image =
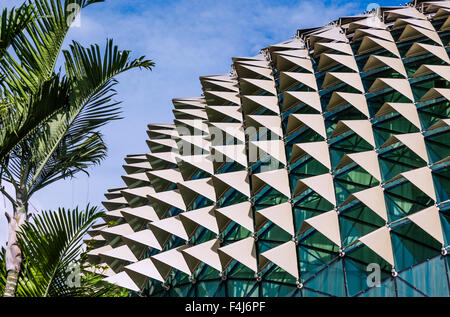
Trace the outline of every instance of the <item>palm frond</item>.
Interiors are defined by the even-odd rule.
[[[6,251],[4,247],[3,246],[0,250],[0,293],[3,294],[5,289],[7,278],[7,274],[6,267],[5,262],[6,264]]]
[[[93,3],[104,1],[102,0],[66,0],[62,2],[61,0],[29,0],[29,8],[32,8],[35,17],[26,25],[25,32],[18,33],[12,40],[15,56],[11,54],[6,54],[4,63],[1,64],[8,76],[7,85],[11,86],[11,90],[17,92],[25,89],[35,93],[39,88],[40,84],[50,79],[52,75],[65,38],[71,26],[75,6],[81,9]]]
[[[0,13],[0,61],[2,61],[8,50],[15,40],[23,31],[32,20],[34,16],[31,9],[28,4],[25,3],[17,8],[13,8],[9,10],[5,8]],[[2,97],[0,100],[0,132],[5,130],[1,123],[5,121],[5,117],[8,113],[10,102]],[[4,85],[5,74],[0,73],[0,91],[2,95],[5,93],[5,83]]]
[[[102,290],[97,294],[92,294],[93,283],[99,282],[91,278],[80,280],[80,285],[74,287],[69,284],[72,272],[70,268],[72,264],[80,264],[80,258],[82,251],[83,238],[92,225],[102,214],[97,207],[87,206],[86,211],[60,209],[56,212],[44,212],[34,217],[33,221],[24,225],[19,234],[19,241],[25,260],[19,281],[17,296],[38,297],[71,296],[86,296],[87,292],[91,295],[102,295]]]
[[[87,172],[87,168],[92,165],[97,164],[106,156],[106,146],[98,129],[110,121],[119,119],[120,109],[117,102],[111,101],[116,94],[114,87],[117,83],[114,77],[119,74],[134,68],[152,69],[153,63],[143,57],[139,59],[131,60],[129,51],[121,51],[109,39],[103,57],[98,45],[85,48],[75,42],[70,46],[70,51],[65,51],[67,80],[70,84],[69,91],[69,106],[63,109],[45,124],[45,128],[28,140],[29,148],[33,154],[33,160],[27,162],[33,165],[29,170],[32,178],[27,178],[25,183],[30,195],[41,188],[57,180],[71,176],[77,172],[82,171]]]
[[[37,112],[31,112],[30,108],[23,106],[31,103],[30,97],[41,92],[48,81],[52,81],[55,66],[62,47],[63,42],[71,25],[71,19],[74,13],[73,9],[75,5],[81,9],[98,2],[103,2],[103,0],[53,0],[30,0],[26,5],[27,10],[32,12],[33,19],[27,21],[22,32],[16,32],[9,37],[8,43],[13,48],[12,52],[5,50],[3,56],[0,60],[0,73],[2,77],[3,96],[1,103],[3,107],[8,106],[7,113],[14,113],[13,117],[5,115],[5,110],[0,118],[0,131],[4,131],[2,136],[0,133],[0,160],[4,159],[16,145],[23,141],[27,136],[34,132],[29,130],[29,126],[38,126],[67,104],[53,103]]]
[[[86,48],[75,42],[63,53],[66,60],[66,76],[62,77],[58,74],[54,75],[47,85],[42,86],[42,93],[38,93],[26,106],[32,113],[41,112],[34,110],[41,109],[45,112],[51,113],[54,108],[53,104],[58,103],[61,109],[47,118],[45,122],[33,129],[33,124],[37,121],[31,116],[27,117],[27,121],[22,124],[28,132],[25,136],[17,136],[23,139],[8,156],[4,163],[18,184],[23,184],[26,188],[29,196],[40,189],[60,179],[71,177],[78,172],[87,172],[88,167],[99,163],[106,157],[107,149],[99,128],[111,121],[120,119],[120,109],[113,99],[116,94],[114,87],[117,83],[114,76],[135,68],[152,69],[153,63],[143,57],[132,60],[129,51],[121,51],[114,45],[112,40],[108,40],[104,54],[97,45]],[[12,138],[11,142],[15,142],[18,138]]]
[[[27,26],[31,21],[33,17],[33,11],[30,9],[29,4],[25,3],[17,8],[13,8],[9,10],[4,8],[0,15],[0,58],[2,58],[4,54],[8,49],[16,38]]]
[[[66,78],[56,73],[52,78],[44,83],[36,94],[30,95],[29,99],[24,104],[20,104],[7,110],[0,122],[0,157],[7,154],[9,149],[14,149],[20,140],[26,140],[27,136],[31,136],[40,129],[45,129],[44,125],[36,125],[37,122],[48,120],[54,115],[55,109],[63,109],[69,107],[69,84]],[[18,130],[8,128],[9,122],[13,122],[16,127],[21,126]],[[18,151],[16,148],[16,152],[23,152],[23,154],[29,154],[23,149]],[[22,147],[27,147],[23,143]]]

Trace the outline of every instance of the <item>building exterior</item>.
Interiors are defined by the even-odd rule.
[[[450,58],[450,1],[417,2],[408,6],[380,8],[360,16],[344,17],[325,26],[298,31],[293,39],[264,48],[258,56],[234,58],[230,74],[200,77],[204,93],[200,97],[174,99],[174,122],[170,124],[149,124],[148,129],[150,153],[127,156],[123,180],[126,186],[108,191],[104,205],[108,209],[104,224],[91,231],[91,242],[96,248],[89,253],[90,262],[103,265],[106,280],[147,296],[450,296],[450,259],[448,255],[450,236]]]

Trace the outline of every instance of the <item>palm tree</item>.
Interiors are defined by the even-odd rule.
[[[103,283],[99,275],[82,272],[88,265],[85,253],[82,252],[83,238],[97,219],[103,215],[97,208],[88,206],[84,211],[78,209],[72,210],[60,209],[56,212],[43,212],[33,218],[33,222],[29,222],[23,225],[18,235],[19,243],[23,252],[24,263],[18,282],[17,295],[23,297],[50,297],[111,296],[120,289]],[[3,248],[0,252],[0,291],[4,290],[6,283],[4,263],[5,259],[5,252]]]
[[[89,167],[100,163],[106,156],[106,146],[99,128],[110,121],[119,119],[120,109],[117,102],[111,101],[115,94],[114,86],[118,83],[114,78],[119,74],[135,68],[151,69],[155,64],[145,58],[131,59],[129,51],[121,51],[109,39],[103,54],[97,44],[86,48],[75,42],[62,52],[65,67],[64,71],[55,72],[55,66],[61,51],[63,43],[70,26],[69,20],[73,13],[68,8],[75,4],[82,9],[101,0],[29,0],[26,6],[27,10],[31,10],[33,18],[28,21],[22,32],[18,32],[11,41],[11,52],[6,51],[0,62],[0,74],[3,88],[1,102],[7,109],[0,118],[0,179],[11,184],[15,190],[15,195],[9,195],[0,183],[0,192],[13,204],[13,216],[7,215],[9,225],[8,234],[8,242],[5,257],[8,280],[5,289],[5,296],[14,296],[21,267],[23,251],[16,234],[28,219],[28,203],[33,194],[58,180],[72,177],[79,172],[86,172]]]
[[[22,6],[17,9],[13,8],[13,9],[9,11],[5,8],[0,14],[0,60],[3,60],[5,54],[8,50],[12,44],[13,40],[22,32],[27,25],[32,19],[32,10],[29,10],[27,4],[23,4]],[[1,102],[0,105],[0,118],[4,116],[8,107],[8,105]],[[3,81],[4,77],[0,75],[0,92],[3,87]],[[0,130],[0,141],[5,132],[4,130]]]

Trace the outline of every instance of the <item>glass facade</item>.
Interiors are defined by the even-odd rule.
[[[373,297],[450,296],[449,248],[450,230],[450,104],[449,67],[450,6],[448,1],[427,3],[418,1],[415,6],[380,8],[363,16],[341,18],[326,26],[298,31],[293,39],[262,49],[258,56],[234,58],[230,74],[200,77],[203,93],[201,97],[173,99],[175,121],[171,124],[149,124],[148,129],[150,153],[126,156],[124,186],[107,192],[105,223],[90,233],[97,247],[88,254],[91,262],[108,268],[102,273],[107,281],[130,289],[140,296],[223,297],[257,297],[368,296]]]

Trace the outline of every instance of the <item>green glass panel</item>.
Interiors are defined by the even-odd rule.
[[[393,222],[411,214],[424,209],[433,205],[434,205],[433,200],[410,182],[405,182],[392,188],[389,188],[384,191],[389,222]]]
[[[245,195],[236,190],[232,188],[230,188],[217,202],[219,207],[224,207],[240,203],[241,202],[247,201],[248,199]]]
[[[291,165],[290,177],[291,179],[291,187],[295,189],[295,185],[298,179],[310,177],[324,174],[329,172],[329,169],[319,162],[310,156],[306,154],[305,158],[298,161]]]
[[[391,239],[393,247],[396,270],[401,271],[407,268],[422,262],[440,253],[441,245],[418,226],[413,223],[408,223],[392,230],[391,233]]]
[[[194,275],[197,281],[201,281],[217,279],[219,278],[219,272],[213,268],[206,264],[202,263],[201,263],[198,268]]]
[[[315,291],[307,288],[303,288],[302,291],[303,297],[331,297],[331,295]]]
[[[421,264],[417,265],[410,269],[400,273],[399,276],[428,296],[439,297],[450,296],[448,282],[446,277],[445,258],[441,256],[438,256]]]
[[[449,31],[446,31],[438,33],[443,43],[444,47],[448,47],[450,42],[450,33]]]
[[[332,209],[332,205],[331,207],[328,206],[331,205],[331,204],[323,199],[320,200],[327,202],[323,205],[316,209],[312,208],[308,208],[307,210],[304,206],[304,208],[294,207],[294,221],[295,231],[297,232],[300,230],[303,223],[306,219],[316,216],[324,212],[328,211]]]
[[[374,46],[370,49],[358,55],[358,51],[361,44],[361,40],[357,40],[359,41],[353,42],[350,44],[355,55],[355,59],[356,59],[359,69],[363,69],[368,60],[371,55],[374,55],[390,57],[397,57],[389,51],[380,46]]]
[[[448,140],[450,136],[450,128],[445,133],[441,133],[425,138],[425,142],[428,154],[429,154],[431,164],[442,160],[450,156],[450,148]],[[449,108],[450,110],[450,105]]]
[[[423,297],[425,296],[400,279],[396,279],[397,292],[397,296],[400,297]]]
[[[221,166],[217,167],[214,167],[214,170],[215,174],[231,173],[232,172],[245,170],[245,167],[240,164],[236,162],[223,162]]]
[[[294,197],[295,203],[295,208],[308,210],[318,212],[322,212],[328,211],[333,209],[335,207],[331,203],[321,196],[312,190],[308,189],[300,196]]]
[[[280,169],[286,167],[282,163],[277,160],[269,155],[264,155],[256,162],[251,165],[249,170],[250,174],[256,174],[269,171],[274,170]]]
[[[436,102],[438,100],[433,100],[426,103],[431,103],[426,106],[418,108],[418,112],[422,127],[426,130],[431,126],[439,121],[439,120],[450,117],[450,102],[446,99]]]
[[[446,246],[450,245],[450,210],[446,210],[444,211],[440,211],[440,217],[441,223],[443,230],[444,241]]]
[[[379,181],[365,170],[358,165],[354,164],[355,166],[345,172],[335,176],[334,179],[334,184],[336,195],[337,205],[341,205],[351,194],[373,187],[378,185]]]
[[[323,137],[313,130],[306,126],[302,128],[287,137],[287,142],[290,144],[313,142],[324,141]]]
[[[361,75],[364,86],[368,88],[371,87],[377,78],[404,78],[404,76],[396,71],[390,67],[386,66],[384,66],[379,68],[371,70],[362,74]]]
[[[288,89],[288,91],[315,91],[312,88],[302,83],[300,83]]]
[[[248,294],[252,290],[255,285],[256,281],[252,281],[234,280],[230,279],[226,281],[227,285],[226,287],[227,289],[227,296],[230,297],[242,297]]]
[[[192,291],[193,286],[191,285],[185,285],[183,286],[179,286],[175,288],[171,288],[168,293],[167,296],[174,297],[190,297],[194,296],[194,295]]]
[[[214,201],[208,199],[202,196],[198,195],[194,202],[192,204],[188,209],[187,211],[195,210],[200,209],[205,207],[214,205]]]
[[[265,186],[265,188],[258,193],[254,198],[254,199],[255,204],[262,205],[266,205],[262,208],[266,208],[268,206],[278,205],[287,202],[288,198],[276,190],[269,186]]]
[[[168,282],[173,287],[177,287],[181,286],[185,284],[190,284],[189,276],[185,273],[177,270],[173,270]]]
[[[380,271],[380,281],[383,281],[391,276],[391,265],[389,264],[376,253],[366,246],[363,245],[346,254],[344,260],[344,264],[348,295],[351,296],[355,296],[369,288],[368,278],[374,276],[370,274],[374,272],[373,266],[378,264]],[[371,278],[370,281],[374,281]]]
[[[379,163],[383,181],[388,181],[396,176],[401,173],[405,172],[422,167],[426,166],[427,162],[420,157],[409,148],[400,143],[390,151],[379,154]]]
[[[271,222],[268,222],[265,226],[258,231],[258,239],[274,241],[285,242],[292,240],[292,236],[284,230],[279,227]]]
[[[222,234],[225,240],[223,244],[227,244],[250,237],[253,234],[249,230],[233,222],[231,222],[231,223],[225,230]]]
[[[243,297],[253,297],[253,298],[261,296],[260,295],[260,291],[261,287],[260,283],[255,283],[253,287],[248,293],[243,295]]]
[[[226,274],[227,278],[231,279],[235,278],[236,279],[245,279],[254,282],[256,281],[255,274],[253,271],[235,260],[233,260],[231,264],[229,266],[226,271]]]
[[[385,224],[384,220],[363,204],[359,204],[349,210],[339,214],[339,221],[342,244],[344,246],[349,245],[354,242],[359,238],[381,227]]]
[[[274,283],[266,282],[262,282],[261,285],[261,296],[266,297],[290,297],[294,295],[297,291],[298,290],[296,286],[291,286]]]
[[[257,249],[258,247],[258,252],[261,253],[265,252],[282,244],[283,244],[283,242],[267,240],[260,237],[259,236],[257,242],[256,240]]]
[[[312,231],[307,237],[302,239],[301,243],[298,247],[298,255],[300,262],[300,276],[302,281],[306,281],[333,261],[337,256],[339,249],[336,245],[317,231]]]
[[[353,106],[349,104],[343,105],[336,109],[328,112],[325,115],[325,123],[327,135],[330,138],[333,133],[337,124],[340,120],[363,120],[368,118]],[[328,102],[323,103],[327,104]]]
[[[350,258],[345,258],[344,260],[345,274],[348,292],[348,296],[354,296],[368,288],[367,279],[368,274],[367,270],[367,265],[364,265],[359,262],[354,260]]]
[[[281,268],[272,263],[273,264],[269,264],[268,268],[268,272],[263,275],[263,281],[268,282],[268,281],[273,282],[285,284],[289,284],[292,286],[296,287],[296,279]]]
[[[341,297],[346,296],[344,278],[344,273],[342,261],[336,261],[330,265],[325,269],[317,274],[317,275],[307,282],[305,282],[305,286],[311,289],[316,290],[335,296]]]
[[[191,239],[192,244],[196,245],[205,242],[209,241],[215,238],[216,238],[217,235],[213,232],[205,228],[199,228],[201,229],[197,230],[193,237]]]
[[[226,282],[222,281],[220,281],[220,284],[216,291],[216,293],[212,296],[222,298],[227,296],[226,289]]]
[[[443,78],[438,75],[434,74],[430,75],[429,75],[422,77],[426,80],[411,84],[412,91],[416,101],[421,99],[431,88],[447,88],[449,87],[449,83]]]
[[[448,283],[450,286],[450,256],[446,256],[445,259],[446,263],[444,264],[446,264],[447,278]],[[447,251],[448,253],[449,249],[447,246]]]
[[[374,116],[379,110],[384,103],[388,102],[403,103],[407,103],[414,102],[414,100],[411,100],[392,88],[387,88],[376,92],[367,94],[367,98],[369,109],[371,116]]]
[[[196,285],[197,297],[211,297],[215,295],[219,287],[221,282],[219,281],[206,281],[204,282],[198,282]]]
[[[358,296],[363,297],[396,297],[395,287],[395,283],[393,278],[390,278],[381,283],[379,287],[373,287],[365,291]]]
[[[418,127],[417,127],[408,120],[402,116],[397,113],[393,113],[385,117],[389,119],[381,121],[374,122],[373,127],[375,142],[378,147],[382,146],[391,136],[400,134],[421,132]]]
[[[339,142],[335,142],[329,147],[332,166],[333,169],[336,169],[342,158],[345,154],[349,154],[359,152],[364,152],[368,151],[373,150],[373,146],[366,141],[358,135],[353,132],[346,132],[346,133],[336,138]]]
[[[422,55],[410,58],[404,60],[405,67],[407,71],[409,77],[412,77],[419,67],[425,63],[425,64],[430,65],[440,65],[444,64],[444,61],[433,54],[422,54]]]
[[[164,296],[165,292],[164,288],[162,287],[161,283],[153,283],[149,282],[148,290],[148,294],[151,296]]]
[[[437,170],[432,173],[434,182],[434,186],[437,198],[437,203],[445,202],[446,201],[450,200],[450,166],[445,167],[445,168]]]

